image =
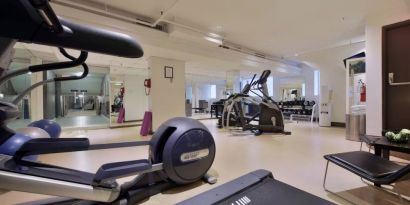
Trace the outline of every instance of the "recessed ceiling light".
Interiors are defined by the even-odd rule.
[[[84,73],[82,72],[77,72],[73,74],[76,76],[80,76]]]
[[[300,55],[297,53],[295,53],[294,56],[297,57]]]
[[[254,61],[248,60],[242,60],[242,63],[248,66],[257,67],[259,66],[259,63]]]
[[[208,33],[209,36],[213,38],[222,38],[222,36],[218,34],[210,32],[211,33]]]
[[[214,43],[221,44],[222,44],[222,40],[219,39],[206,36],[204,38],[209,41]]]

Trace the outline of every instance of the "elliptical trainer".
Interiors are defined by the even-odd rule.
[[[202,124],[196,120],[185,118],[175,118],[167,121],[158,128],[150,141],[138,142],[129,142],[106,144],[91,144],[87,138],[52,138],[32,139],[22,145],[14,156],[0,155],[0,189],[67,197],[58,202],[54,201],[53,204],[70,204],[74,203],[89,204],[97,204],[103,202],[117,204],[133,204],[172,187],[195,182],[205,177],[208,181],[213,180],[206,175],[214,160],[215,154],[215,142],[209,130]],[[1,2],[0,11],[0,26],[7,29],[0,30],[0,62],[9,62],[8,55],[16,42],[20,41],[80,50],[82,54],[77,58],[65,54],[71,61],[31,66],[6,73],[0,77],[0,84],[10,78],[30,72],[39,72],[83,65],[84,69],[83,75],[87,75],[85,63],[88,51],[130,58],[139,58],[144,54],[140,45],[131,37],[127,35],[77,24],[56,16],[49,4],[48,0],[6,0]],[[143,159],[108,163],[101,166],[96,173],[91,173],[34,161],[26,161],[24,157],[34,155],[108,149],[137,146],[149,145],[149,153],[147,159]],[[7,123],[17,118],[19,111],[17,106],[12,103],[0,102],[0,144],[4,143],[15,135],[15,131],[7,127]],[[133,180],[120,185],[115,180],[130,176],[136,176]],[[54,79],[47,82],[40,82],[41,85],[62,79]],[[19,99],[13,100],[16,104]],[[59,51],[65,52],[63,48]]]

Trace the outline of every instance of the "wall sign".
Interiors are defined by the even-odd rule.
[[[165,66],[164,69],[164,78],[167,78],[172,79],[173,77],[173,67],[167,66]]]

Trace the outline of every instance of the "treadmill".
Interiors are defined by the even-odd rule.
[[[266,170],[261,169],[249,173],[217,187],[179,203],[176,205],[257,205],[270,205],[274,204],[299,205],[333,205],[333,203],[282,182],[274,179],[272,173]]]

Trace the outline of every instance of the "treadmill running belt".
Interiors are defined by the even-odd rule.
[[[271,178],[268,178],[263,181],[228,198],[215,204],[222,205],[249,205],[253,204],[262,205],[282,204],[293,205],[329,205],[334,203],[327,201],[291,186],[279,181],[275,180]]]

